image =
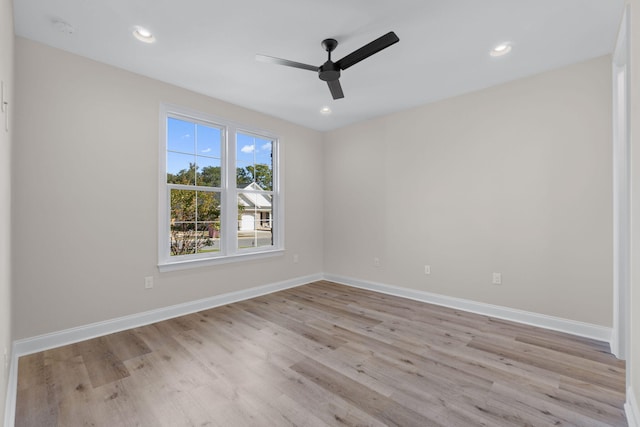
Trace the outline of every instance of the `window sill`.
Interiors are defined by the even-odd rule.
[[[202,267],[238,262],[248,261],[273,257],[284,255],[284,249],[275,249],[272,250],[239,254],[215,258],[210,258],[196,259],[174,262],[159,263],[158,268],[160,272],[167,272]]]

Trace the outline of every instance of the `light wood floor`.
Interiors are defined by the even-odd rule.
[[[340,285],[325,281],[19,358],[16,426],[328,426],[526,426],[530,425],[627,426],[623,412],[625,365],[613,357],[604,343]]]

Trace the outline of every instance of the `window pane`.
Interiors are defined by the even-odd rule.
[[[176,184],[193,185],[195,184],[195,156],[191,155],[177,153],[171,152],[167,152],[167,182]]]
[[[260,247],[273,245],[273,215],[271,199],[271,195],[260,193],[239,193],[238,198],[238,248]]]
[[[221,168],[219,159],[197,156],[197,178],[196,185],[204,186],[221,187]]]
[[[196,124],[170,117],[167,121],[167,150],[192,154],[195,154],[195,125]]]
[[[220,194],[216,192],[209,192],[171,189],[171,205],[170,216],[171,220],[170,235],[170,251],[172,256],[218,251],[220,247],[219,237],[220,233]]]
[[[170,252],[172,256],[179,255],[192,254],[196,252],[196,242],[195,238],[196,232],[196,191],[188,190],[180,190],[172,189],[170,195],[170,219],[171,223],[170,228]]]
[[[213,157],[219,159],[221,158],[221,129],[198,124],[196,125],[197,135],[197,154],[200,156],[204,156]]]
[[[272,140],[267,139],[241,133],[237,133],[236,172],[237,188],[241,189],[246,188],[252,183],[258,185],[250,187],[253,189],[273,190]]]
[[[255,138],[254,136],[241,133],[237,133],[236,150],[236,158],[238,165],[243,164],[253,164],[254,160],[255,142]]]
[[[216,252],[220,250],[220,193],[216,192],[208,192],[198,191],[196,196],[197,198],[197,228],[198,232],[196,238],[196,250],[198,253],[209,252]]]

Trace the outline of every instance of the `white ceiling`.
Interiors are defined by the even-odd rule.
[[[315,129],[327,130],[527,76],[612,52],[623,8],[623,0],[249,0],[223,1],[199,0],[14,0],[16,34],[49,45]],[[320,42],[330,36],[340,42],[333,56],[334,61],[389,31],[395,31],[400,42],[344,71],[340,80],[345,94],[345,99],[332,100],[326,84],[313,72],[255,61],[255,54],[259,53],[319,66],[327,59]],[[135,25],[147,26],[157,39],[154,44],[142,44],[131,35]],[[513,51],[505,57],[493,58],[487,54],[494,45],[506,41],[513,43]],[[53,23],[56,19],[66,22],[76,30],[70,35],[60,31]],[[334,111],[328,117],[318,113],[322,106],[328,106]]]

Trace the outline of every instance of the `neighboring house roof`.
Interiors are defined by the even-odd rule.
[[[238,203],[245,208],[266,209],[271,209],[272,204],[271,201],[271,197],[272,196],[258,193],[248,193],[240,192],[239,197]],[[244,188],[245,190],[258,191],[264,191],[257,183],[252,183]]]

